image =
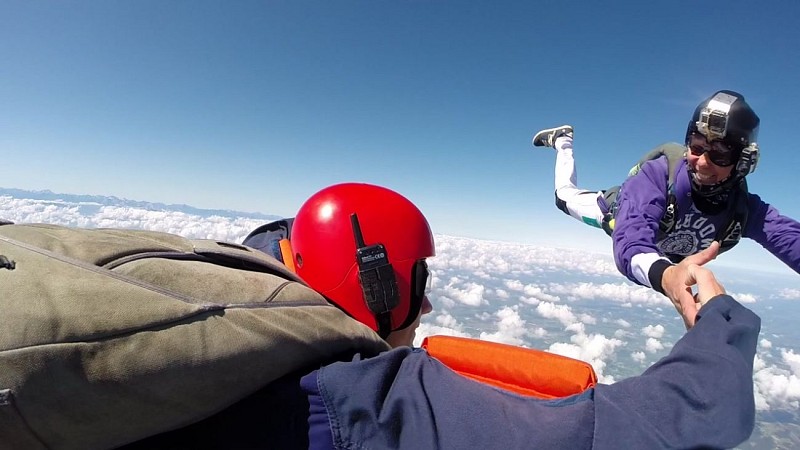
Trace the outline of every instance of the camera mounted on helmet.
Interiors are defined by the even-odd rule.
[[[710,99],[701,110],[698,119],[695,123],[698,131],[707,138],[709,142],[716,140],[723,140],[727,132],[730,107],[739,99],[734,96],[723,92],[719,92]]]

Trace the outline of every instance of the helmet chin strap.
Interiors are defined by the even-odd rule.
[[[712,185],[704,185],[698,182],[696,178],[697,176],[696,172],[687,163],[687,169],[689,173],[693,193],[710,200],[714,197],[729,193],[742,177],[733,171],[726,179]]]

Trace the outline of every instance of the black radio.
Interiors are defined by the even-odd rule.
[[[389,260],[387,251],[383,244],[365,245],[359,222],[356,214],[351,214],[351,221],[357,248],[356,256],[359,272],[359,277],[363,292],[364,298],[369,308],[376,316],[388,313],[399,304],[399,295],[394,270]]]

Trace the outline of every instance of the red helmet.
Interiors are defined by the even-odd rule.
[[[325,296],[357,320],[369,326],[384,337],[390,332],[407,327],[417,318],[423,300],[428,274],[425,258],[435,256],[434,241],[427,221],[418,208],[406,198],[389,189],[369,184],[345,183],[326,188],[311,196],[301,207],[294,219],[290,238],[296,272],[311,287]]]

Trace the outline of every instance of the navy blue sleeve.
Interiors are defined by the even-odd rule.
[[[310,417],[310,448],[317,449],[479,449],[539,448],[572,450],[592,448],[593,421],[592,390],[574,396],[556,400],[543,400],[525,397],[470,380],[452,371],[421,349],[397,348],[374,358],[330,365],[303,377],[303,387],[309,395],[311,405],[324,404],[323,409],[313,408]]]
[[[373,358],[329,365],[304,377],[302,384],[312,407],[309,421],[311,449],[390,448],[394,449],[533,448],[563,449],[678,448],[733,448],[749,437],[754,425],[754,406],[752,370],[760,322],[757,316],[727,296],[719,296],[703,308],[696,325],[676,344],[671,353],[642,374],[611,385],[600,385],[581,394],[555,400],[542,400],[518,395],[464,378],[421,350],[405,348],[390,351]]]
[[[334,448],[332,436],[332,430],[321,393],[317,384],[317,376],[318,372],[316,370],[301,378],[300,385],[307,395],[309,403],[308,434],[309,450],[330,450]]]
[[[760,326],[760,318],[728,296],[718,296],[701,309],[696,325],[674,346],[670,354],[652,366],[640,376],[629,378],[611,385],[598,385],[595,394],[596,419],[595,448],[733,448],[749,438],[754,426],[753,363]]]

